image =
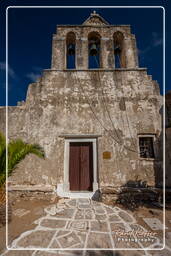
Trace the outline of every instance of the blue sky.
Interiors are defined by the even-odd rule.
[[[9,9],[8,19],[9,25],[8,34],[9,42],[9,86],[8,95],[9,105],[16,105],[18,101],[25,100],[28,85],[40,76],[42,70],[50,68],[51,62],[51,55],[52,35],[55,33],[57,24],[82,24],[94,9],[111,24],[130,24],[132,28],[132,33],[136,35],[140,67],[148,67],[148,75],[152,75],[153,79],[158,81],[162,92],[163,82],[163,10],[160,8],[126,8],[122,9],[110,8],[82,8],[81,5],[89,5],[89,1],[73,1],[72,5],[80,5],[80,8],[61,8],[48,8],[44,9],[40,8],[22,8],[24,9],[15,8]],[[12,1],[1,1],[1,14],[0,18],[1,30],[0,65],[0,105],[5,105],[5,9],[7,6],[20,5],[27,5],[31,6],[36,5],[70,5],[72,1],[47,1],[43,0],[27,1],[22,0]],[[136,1],[121,1],[91,1],[91,6],[108,5],[133,5],[138,4],[143,5],[147,5],[165,6],[166,10],[166,91],[171,89],[171,85],[169,85],[169,65],[167,56],[171,55],[171,51],[169,48],[171,32],[169,34],[169,13],[170,11],[167,0],[163,1],[152,0]]]

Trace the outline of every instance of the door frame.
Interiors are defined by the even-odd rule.
[[[92,142],[93,150],[93,187],[93,192],[94,192],[98,189],[97,174],[97,139],[95,138],[81,138],[75,139],[77,138],[70,139],[72,138],[67,138],[65,139],[64,150],[64,176],[63,191],[64,193],[68,192],[71,193],[75,193],[71,191],[70,192],[69,174],[69,161],[70,147],[70,143],[73,142]],[[80,193],[81,191],[78,191],[78,195]],[[91,192],[89,191],[88,191],[84,193]]]
[[[92,192],[93,190],[93,143],[91,142],[70,142],[70,146],[69,167],[69,174],[70,190],[73,192],[79,192],[77,191],[88,192],[86,191]]]

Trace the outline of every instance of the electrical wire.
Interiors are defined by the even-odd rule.
[[[110,121],[112,125],[113,130],[115,133],[119,141],[121,141],[117,131],[114,125],[113,121],[111,117],[110,112],[107,106],[106,99],[105,95],[104,94],[103,88],[101,84],[100,72],[99,71],[97,72],[99,79],[99,83],[101,88],[103,103],[104,106],[108,115]],[[97,60],[96,56],[94,56],[97,64],[99,67],[99,64]]]
[[[124,147],[126,149],[130,151],[134,152],[136,151],[126,146],[115,138],[111,133],[111,130],[108,130],[103,124],[96,114],[90,101],[88,96],[86,94],[81,83],[80,79],[76,76],[75,77],[76,78],[75,80],[79,82],[81,90],[82,90],[82,94],[83,92],[85,99],[86,97],[87,103],[88,103],[91,110],[94,116],[101,126],[109,135],[112,139],[120,145]]]

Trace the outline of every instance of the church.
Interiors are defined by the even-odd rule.
[[[133,183],[139,182],[153,187],[162,186],[162,135],[162,99],[158,83],[152,80],[152,76],[147,74],[147,69],[139,67],[135,35],[131,33],[131,27],[127,25],[112,25],[94,11],[81,25],[58,25],[52,40],[52,59],[50,69],[43,70],[42,75],[36,82],[29,85],[25,102],[18,103],[18,106],[8,107],[8,129],[9,139],[20,138],[26,142],[39,144],[44,150],[46,156],[45,161],[33,155],[29,155],[22,161],[9,179],[9,187],[14,190],[30,190],[55,191],[60,197],[84,197],[91,198],[96,191],[109,187],[118,188]],[[5,120],[5,107],[0,107],[0,119]],[[5,132],[5,121],[0,124],[0,130]]]

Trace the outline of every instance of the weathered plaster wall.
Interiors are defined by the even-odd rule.
[[[171,185],[171,174],[170,176],[171,170],[171,91],[170,91],[166,94],[165,98],[166,102],[166,138],[166,147],[165,151],[166,161],[166,187],[170,187]]]
[[[6,108],[4,107],[0,107],[0,130],[5,136],[6,124]]]
[[[17,168],[10,179],[11,184],[32,185],[56,185],[63,182],[64,176],[64,145],[66,135],[74,135],[78,137],[82,135],[93,136],[97,138],[98,161],[98,180],[100,187],[107,186],[113,186],[118,187],[125,184],[131,180],[141,179],[150,185],[154,185],[161,181],[162,169],[162,123],[161,119],[162,109],[162,101],[157,83],[147,74],[146,69],[138,68],[138,59],[135,36],[131,32],[130,25],[110,25],[99,15],[94,13],[81,25],[57,26],[57,33],[53,35],[52,50],[52,64],[50,70],[44,70],[43,74],[39,81],[29,85],[26,102],[19,106],[9,108],[9,139],[20,137],[28,143],[38,143],[45,149],[46,160],[39,159],[35,156],[29,155]],[[100,53],[101,65],[99,70],[88,70],[88,37],[90,32],[96,32],[100,37]],[[154,134],[155,160],[140,159],[138,149],[138,134]],[[66,39],[69,32],[75,33],[76,43],[76,70],[66,70]],[[115,32],[122,32],[123,40],[120,49],[124,58],[124,68],[115,69],[114,54],[116,41],[114,39]],[[0,107],[0,130],[4,131],[5,127],[5,109]],[[103,159],[103,154],[106,150],[111,152],[111,159]]]
[[[166,146],[165,150],[166,154],[166,166],[165,164],[166,168],[165,166],[166,170],[166,187],[170,187],[171,185],[171,174],[170,176],[171,170],[171,127],[167,127],[166,130]]]
[[[46,160],[42,160],[30,155],[24,160],[16,170],[10,179],[11,184],[18,184],[37,185],[35,184],[56,185],[63,182],[64,166],[64,134],[72,134],[77,135],[87,134],[102,135],[97,138],[98,148],[98,175],[100,186],[113,186],[117,187],[125,184],[130,180],[141,179],[148,182],[149,185],[154,185],[161,169],[161,147],[160,143],[161,129],[161,114],[160,110],[162,102],[159,92],[158,84],[148,76],[145,69],[119,69],[110,71],[71,71],[67,70],[63,71],[45,70],[42,77],[39,82],[30,84],[27,95],[27,100],[23,106],[9,108],[9,137],[14,138],[19,137],[30,143],[38,143],[44,148],[46,155]],[[156,134],[155,147],[156,160],[145,160],[139,159],[138,152],[138,135],[143,133]],[[103,159],[103,151],[111,151],[111,159]],[[0,130],[5,128],[0,124]]]

